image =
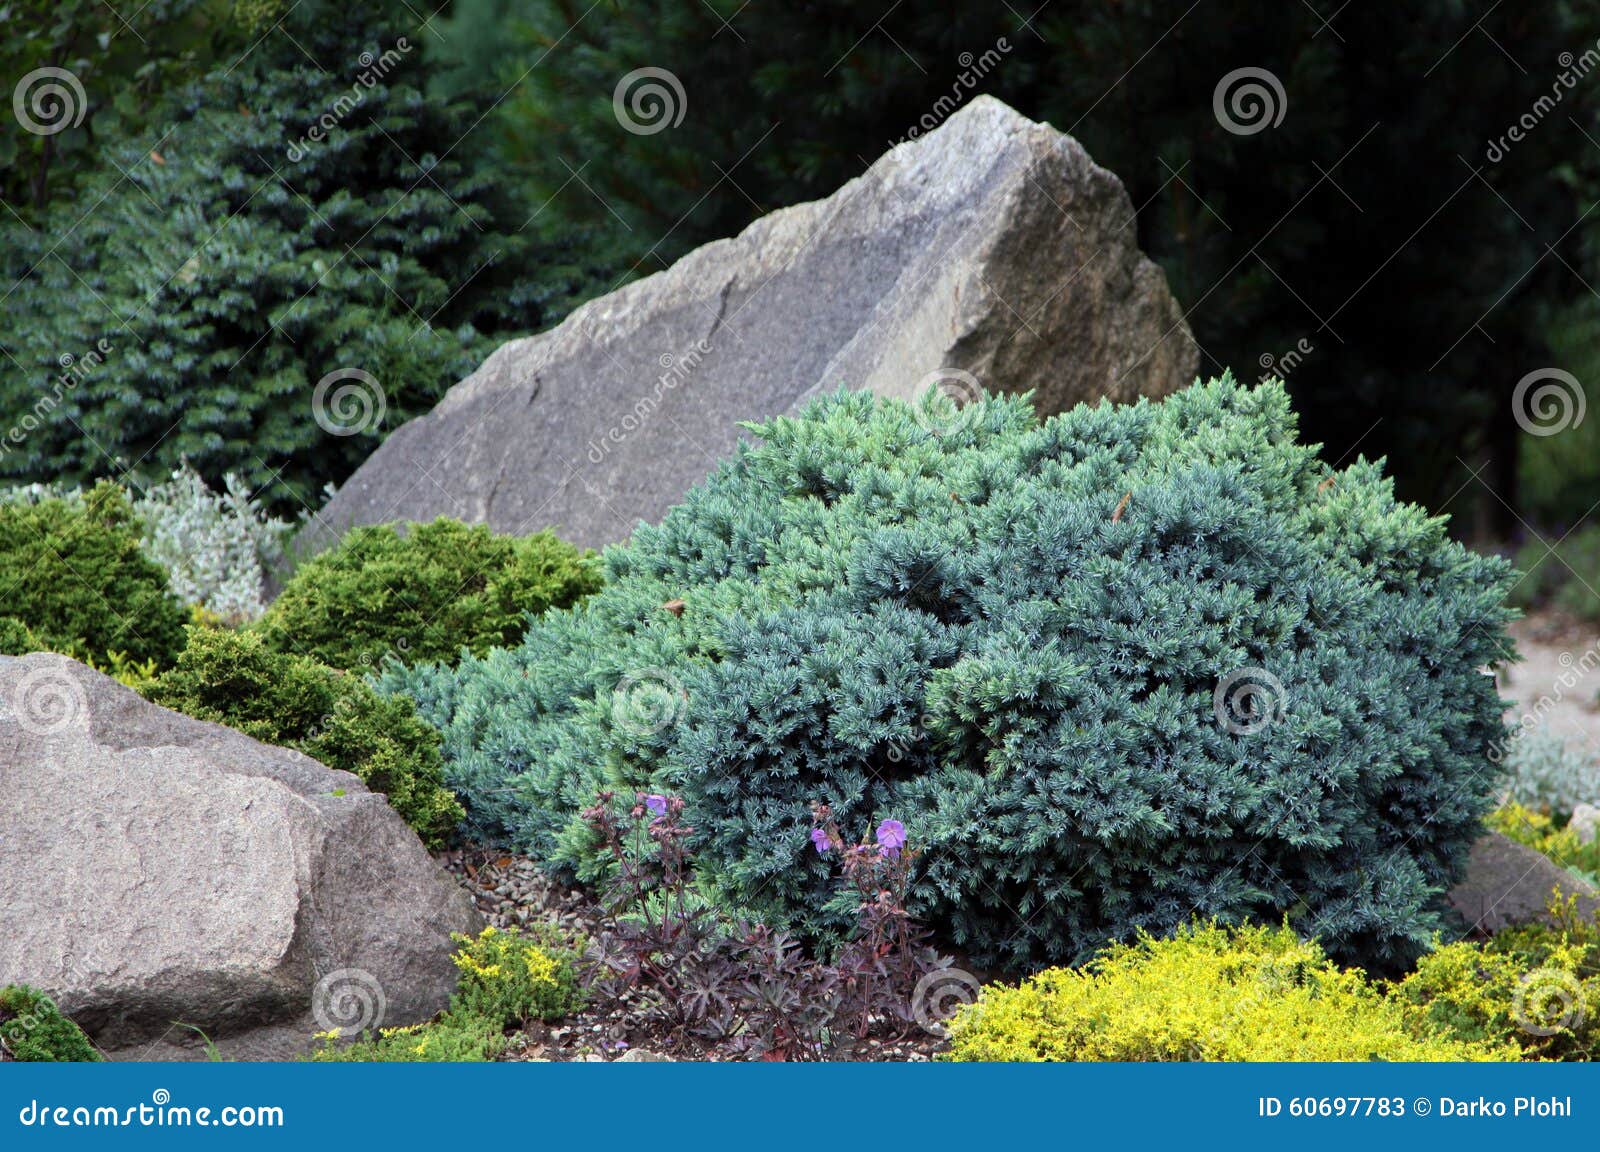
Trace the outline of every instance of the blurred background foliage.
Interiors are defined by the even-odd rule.
[[[1457,0],[1401,0],[1385,5],[1120,2],[1035,5],[674,0],[452,0],[437,9],[400,0],[156,0],[134,13],[94,0],[15,0],[0,5],[0,49],[10,81],[39,66],[69,67],[82,81],[88,107],[80,125],[41,139],[4,121],[0,260],[12,293],[0,346],[0,425],[11,425],[49,381],[48,360],[73,349],[41,318],[83,272],[72,232],[81,217],[121,219],[111,232],[146,227],[133,211],[154,189],[127,162],[188,121],[250,103],[250,92],[303,91],[305,99],[248,111],[278,123],[250,146],[293,142],[368,52],[407,36],[416,49],[384,85],[427,92],[409,143],[455,165],[439,191],[469,201],[475,230],[446,256],[395,248],[423,284],[446,285],[454,352],[420,353],[410,339],[364,351],[399,397],[397,417],[423,409],[497,339],[553,324],[576,304],[786,204],[826,195],[922,126],[943,97],[989,93],[1074,135],[1129,187],[1141,244],[1163,267],[1203,350],[1203,374],[1285,375],[1306,431],[1332,461],[1385,455],[1403,496],[1453,514],[1456,532],[1506,541],[1576,525],[1600,496],[1600,436],[1592,419],[1559,436],[1528,437],[1511,417],[1511,391],[1528,372],[1554,366],[1594,381],[1600,251],[1593,209],[1600,183],[1600,6],[1562,1],[1523,7]],[[227,469],[288,486],[267,498],[279,509],[312,499],[314,486],[343,478],[375,440],[336,445],[277,402],[321,376],[342,329],[392,334],[411,321],[387,293],[353,276],[317,281],[314,330],[279,341],[270,307],[226,335],[232,367],[128,372],[84,402],[118,412],[148,402],[192,434],[183,450],[213,482]],[[365,165],[322,164],[283,172],[290,192],[322,207],[347,197],[387,207],[374,185],[405,191],[415,182],[404,161],[379,162],[380,139]],[[144,462],[162,472],[173,464],[154,426],[104,452],[44,451],[0,464],[15,479],[80,479]],[[626,132],[612,110],[619,78],[644,66],[672,71],[687,97],[682,123],[649,136]],[[1212,105],[1219,80],[1237,68],[1267,68],[1285,90],[1282,122],[1248,136],[1225,131]],[[343,233],[286,249],[281,227],[264,229],[263,265],[327,259],[364,241]],[[271,432],[245,461],[243,430],[213,429],[224,368],[229,400]],[[284,209],[230,185],[223,212],[245,245],[256,215]],[[99,236],[97,295],[116,261],[148,259],[150,249]],[[189,196],[216,205],[216,189],[174,180],[154,200],[172,216]],[[187,342],[169,331],[140,345],[147,357],[178,356]],[[196,348],[215,318],[191,308],[179,322]],[[342,123],[357,132],[394,102],[372,101]],[[176,269],[130,275],[148,293]],[[471,275],[493,251],[495,274]]]

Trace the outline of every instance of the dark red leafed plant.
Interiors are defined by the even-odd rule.
[[[902,1034],[915,1024],[913,992],[924,975],[950,967],[952,960],[939,954],[930,944],[930,935],[906,910],[905,903],[917,851],[907,846],[905,827],[899,820],[886,819],[877,826],[872,842],[846,843],[827,804],[813,803],[811,841],[821,855],[838,852],[845,881],[857,896],[857,928],[833,962],[842,986],[841,1018],[849,1022],[857,1039],[866,1037],[875,1027],[887,1025]]]
[[[716,915],[691,889],[690,855],[684,840],[694,831],[682,821],[683,801],[640,793],[630,811],[627,830],[617,818],[611,792],[601,792],[597,804],[584,812],[584,818],[600,837],[615,867],[615,875],[602,900],[603,929],[590,944],[587,956],[588,984],[599,994],[615,999],[634,989],[643,990],[648,1011],[676,1032],[693,1031],[715,1037],[732,1025],[732,973],[723,973],[724,933]]]
[[[839,855],[844,881],[856,892],[858,928],[831,963],[808,956],[803,944],[785,931],[722,918],[693,888],[692,827],[684,823],[681,798],[639,793],[624,820],[619,819],[613,793],[601,793],[597,804],[583,813],[614,864],[614,878],[602,899],[603,927],[589,946],[585,975],[592,992],[612,999],[631,993],[681,1041],[687,1035],[728,1043],[749,1058],[767,1060],[820,1060],[843,1035],[862,1040],[874,1032],[901,1037],[915,1023],[912,1000],[919,979],[950,964],[929,946],[926,933],[905,910],[905,897],[916,855],[899,820],[883,820],[870,842],[847,843],[826,805],[814,805],[811,841],[821,855]]]

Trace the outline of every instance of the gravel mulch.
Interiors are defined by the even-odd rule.
[[[730,1046],[677,1035],[647,1016],[642,1004],[630,996],[619,1001],[594,1002],[572,1018],[551,1025],[533,1024],[515,1037],[503,1061],[639,1061],[669,1057],[674,1060],[737,1061],[745,1057]],[[441,864],[466,888],[490,925],[503,929],[554,930],[569,941],[591,937],[599,931],[600,915],[590,894],[555,883],[528,858],[479,847],[466,847],[437,854]],[[885,1034],[841,1043],[827,1054],[832,1061],[926,1062],[946,1048],[944,1039],[916,1029],[908,1036]]]
[[[1600,690],[1600,628],[1557,613],[1538,612],[1514,623],[1509,629],[1523,660],[1503,670],[1500,677],[1501,694],[1515,701],[1506,718],[1516,724],[1525,714],[1537,718],[1550,732],[1587,748],[1593,755],[1600,755],[1600,710],[1595,699]]]

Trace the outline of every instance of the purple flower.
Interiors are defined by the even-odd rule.
[[[832,847],[830,840],[826,831],[821,828],[814,828],[810,834],[810,839],[819,854],[826,854]]]
[[[664,816],[667,811],[667,799],[661,795],[647,795],[644,800],[645,807],[656,816]]]
[[[876,838],[885,855],[896,857],[906,841],[904,825],[897,820],[885,819],[878,827],[876,831]]]

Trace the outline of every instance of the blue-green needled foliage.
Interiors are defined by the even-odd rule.
[[[387,675],[444,734],[448,782],[467,802],[475,831],[583,873],[593,850],[578,814],[601,786],[670,790],[687,798],[705,882],[724,898],[828,939],[848,921],[809,837],[809,804],[824,800],[849,834],[893,817],[922,852],[910,907],[981,962],[1082,961],[1107,941],[1205,918],[1284,920],[1343,959],[1384,967],[1415,957],[1438,926],[1437,896],[1458,872],[1498,783],[1486,746],[1502,733],[1496,689],[1484,666],[1508,656],[1507,563],[1466,551],[1420,508],[1396,502],[1378,463],[1358,461],[1336,472],[1296,439],[1296,420],[1279,383],[1246,388],[1226,376],[1156,403],[1078,408],[1041,422],[1025,398],[991,399],[959,410],[843,392],[766,426],[662,521],[607,552],[605,588],[575,607],[534,620],[517,648]]]

